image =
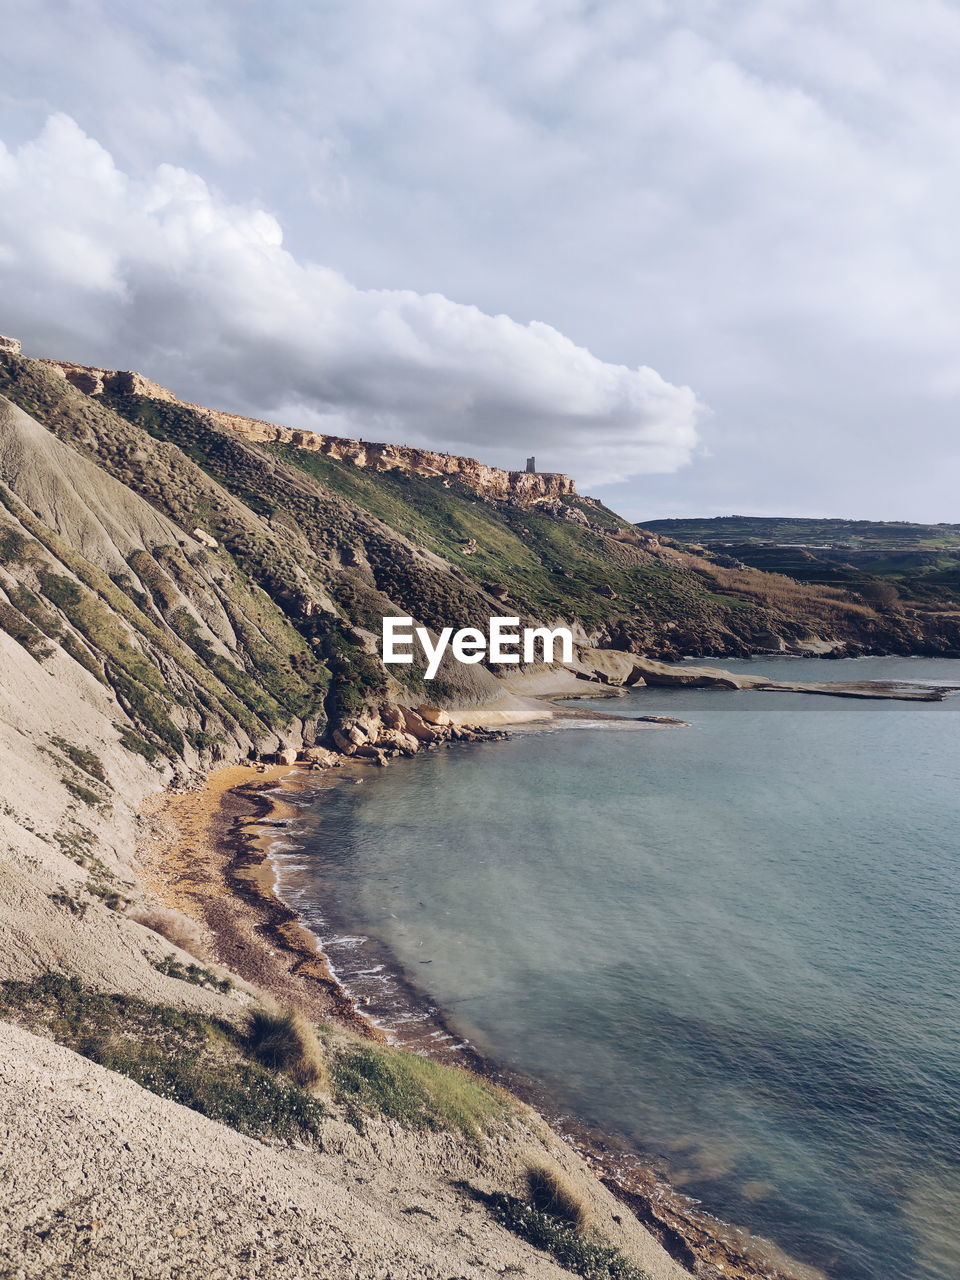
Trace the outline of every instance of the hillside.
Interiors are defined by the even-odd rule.
[[[716,1246],[696,1215],[685,1217],[656,1185],[640,1201],[651,1235],[530,1110],[479,1079],[385,1047],[348,1009],[320,960],[287,951],[286,920],[265,920],[227,950],[215,925],[239,890],[234,863],[247,867],[246,835],[222,860],[216,892],[201,901],[175,896],[149,859],[168,818],[145,813],[144,802],[194,787],[217,765],[247,782],[231,795],[239,831],[258,805],[254,759],[353,768],[489,732],[477,725],[492,710],[508,719],[537,673],[447,663],[429,685],[418,667],[385,669],[376,653],[381,616],[406,613],[428,626],[484,624],[491,614],[517,613],[525,624],[567,621],[581,644],[563,689],[582,689],[585,680],[736,684],[721,673],[658,665],[682,653],[956,651],[957,622],[877,607],[847,593],[756,571],[633,527],[568,482],[390,446],[328,449],[177,400],[145,379],[77,375],[6,349],[0,353],[0,760],[6,782],[0,816],[0,1015],[6,1027],[0,1074],[8,1201],[0,1274],[114,1276],[160,1276],[367,1277],[375,1261],[391,1277],[595,1274],[605,1280],[759,1275]],[[301,1058],[265,1051],[252,1032],[251,1013],[273,1018],[270,992],[306,1012],[317,1078],[305,1084]],[[585,1235],[531,1201],[527,1174],[537,1160],[570,1181],[596,1227]],[[179,879],[196,887],[203,824],[183,832]],[[63,1192],[40,1194],[52,1167],[71,1171]]]
[[[960,525],[817,519],[731,516],[704,519],[651,521],[648,527],[676,540],[724,553],[749,566],[770,572],[782,573],[811,584],[834,586],[855,593],[871,602],[891,602],[896,599],[925,613],[954,612],[960,605]]]

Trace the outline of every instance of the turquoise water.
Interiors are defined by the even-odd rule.
[[[644,689],[615,702],[578,703],[606,712],[681,716],[690,728],[619,731],[594,726],[516,736],[506,743],[456,748],[370,772],[364,785],[338,787],[296,822],[302,851],[278,851],[284,892],[330,945],[335,962],[351,982],[388,983],[385,954],[448,1014],[456,1030],[499,1062],[545,1082],[565,1108],[665,1160],[676,1182],[712,1212],[761,1234],[838,1280],[954,1280],[960,1273],[960,697],[937,704],[855,701],[787,694]],[[960,683],[960,661],[889,658],[838,662],[776,659],[721,664],[783,679],[903,679]]]

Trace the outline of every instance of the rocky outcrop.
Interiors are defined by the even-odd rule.
[[[560,498],[577,494],[573,480],[565,474],[506,470],[486,465],[476,459],[393,444],[352,439],[282,426],[181,401],[171,391],[133,371],[117,371],[46,359],[43,363],[62,374],[72,385],[89,395],[134,395],[186,406],[203,414],[213,423],[231,430],[256,443],[288,445],[376,471],[399,471],[421,476],[461,481],[487,498],[512,501],[521,505],[544,503],[558,504]]]
[[[338,752],[345,756],[371,758],[383,765],[397,755],[412,756],[422,749],[433,749],[442,744],[458,741],[487,741],[501,739],[507,736],[503,731],[465,723],[456,723],[445,710],[429,704],[421,704],[417,709],[392,703],[385,703],[376,711],[371,711],[356,720],[347,722],[333,729],[332,737]],[[321,760],[319,767],[330,767],[331,761],[327,758]],[[313,760],[312,753],[301,752],[301,759]]]
[[[21,344],[19,340],[2,335],[0,335],[0,351],[8,354],[19,355],[21,351]]]

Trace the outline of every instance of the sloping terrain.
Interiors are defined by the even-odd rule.
[[[680,1280],[684,1273],[543,1125],[518,1123],[494,1138],[470,1142],[461,1135],[415,1132],[371,1118],[362,1134],[329,1104],[319,1146],[265,1144],[145,1090],[57,1044],[6,1024],[0,1048],[0,1102],[6,1139],[0,1152],[5,1228],[0,1245],[0,1276],[88,1276],[103,1280],[227,1280],[370,1280],[375,1276],[399,1280],[480,1280],[512,1274],[554,1280],[571,1274],[548,1255],[505,1229],[474,1194],[505,1186],[520,1190],[525,1156],[557,1161],[585,1198],[604,1233],[641,1265],[651,1280]]]

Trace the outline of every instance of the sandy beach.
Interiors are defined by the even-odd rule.
[[[310,773],[301,766],[268,766],[263,773],[246,764],[213,770],[199,788],[184,792],[171,792],[152,797],[142,812],[148,833],[140,855],[146,878],[159,900],[196,920],[207,932],[213,958],[281,1003],[299,1006],[315,1020],[334,1018],[373,1038],[381,1038],[371,1024],[360,1016],[332,974],[315,937],[276,896],[268,851],[271,826],[291,816],[276,794],[278,784],[309,785],[314,789],[352,781],[365,766],[348,763],[334,773]]]

